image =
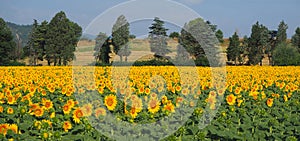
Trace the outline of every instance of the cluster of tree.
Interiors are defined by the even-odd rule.
[[[252,27],[251,33],[250,37],[245,36],[241,41],[236,31],[229,39],[229,45],[227,49],[227,57],[228,61],[233,61],[235,65],[245,65],[243,64],[252,65],[262,65],[262,61],[266,55],[269,61],[269,65],[300,65],[300,48],[299,44],[300,34],[300,28],[297,28],[295,34],[292,39],[290,44],[287,40],[287,36],[286,32],[289,26],[282,20],[278,26],[277,31],[271,31],[265,26],[256,22]]]
[[[184,26],[180,34],[177,32],[172,32],[168,37],[167,33],[168,29],[164,27],[164,22],[157,17],[155,17],[152,24],[149,28],[149,35],[148,37],[150,46],[150,50],[154,53],[154,57],[159,59],[156,61],[162,61],[162,64],[170,58],[166,55],[171,52],[168,46],[168,38],[178,39],[180,43],[177,48],[177,60],[182,60],[184,61],[189,59],[189,53],[195,60],[197,65],[208,65],[212,62],[208,62],[208,58],[207,59],[206,54],[210,53],[211,57],[209,59],[213,60],[217,60],[216,56],[217,52],[216,48],[214,48],[215,45],[223,42],[223,33],[219,28],[217,31],[217,26],[212,24],[208,21],[205,22],[203,19],[199,18],[189,22],[189,23]],[[108,64],[110,59],[109,53],[112,53],[110,46],[113,46],[113,52],[119,56],[122,63],[122,57],[125,56],[125,61],[127,61],[127,56],[129,56],[131,52],[130,52],[128,44],[131,35],[129,33],[129,24],[126,19],[122,14],[113,26],[112,31],[112,36],[108,37],[105,33],[100,32],[96,38],[95,55],[96,62],[106,64]]]
[[[127,62],[127,58],[131,53],[130,49],[129,48],[129,39],[135,38],[135,36],[134,35],[130,35],[129,28],[129,24],[124,15],[120,15],[112,28],[112,33],[110,38],[104,33],[100,32],[95,40],[96,40],[96,44],[94,50],[96,51],[94,55],[97,63],[108,64],[110,63],[110,58],[109,54],[112,53],[110,46],[113,46],[113,52],[120,57],[120,61],[122,62],[123,60],[123,56],[125,57],[125,61]]]
[[[33,25],[33,26],[29,36],[29,39],[26,46],[24,48],[24,54],[30,58],[30,65],[37,65],[38,60],[43,61],[44,59],[47,60],[49,66],[53,63],[54,66],[59,65],[66,65],[75,58],[74,53],[76,49],[76,45],[80,38],[82,33],[82,28],[78,24],[71,21],[67,18],[65,12],[61,11],[54,16],[49,23],[46,20],[39,24],[35,19]]]
[[[18,29],[15,24],[8,24],[13,27],[9,28],[8,26],[2,18],[0,18],[0,65],[8,65],[12,64],[11,61],[15,62],[23,56],[25,57],[29,57],[30,65],[37,65],[38,60],[43,61],[44,59],[47,60],[49,66],[53,63],[54,66],[59,65],[66,65],[74,59],[74,53],[77,43],[81,36],[82,32],[82,28],[77,24],[71,21],[67,18],[65,13],[61,11],[54,16],[50,22],[44,21],[40,24],[35,20],[32,26],[26,26],[26,28],[21,28],[23,32],[16,30]],[[25,36],[29,38],[24,48],[20,41],[24,42],[24,36],[18,33],[26,33],[29,27],[31,28],[30,34]],[[14,41],[14,34],[16,34],[16,38]],[[13,28],[14,33],[10,32]]]

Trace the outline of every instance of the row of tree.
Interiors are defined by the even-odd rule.
[[[256,64],[262,65],[262,61],[266,56],[269,61],[269,65],[300,65],[300,28],[297,28],[295,33],[292,38],[290,42],[287,39],[287,33],[288,25],[283,21],[281,21],[276,31],[270,30],[265,26],[256,22],[252,27],[251,33],[250,37],[245,36],[241,40],[236,32],[229,38],[229,45],[227,49],[227,57],[228,61],[233,61],[235,65],[242,65],[246,64],[251,65],[258,65]]]
[[[30,34],[28,42],[24,49],[24,54],[30,58],[30,65],[37,65],[38,60],[47,60],[49,66],[53,63],[54,66],[59,65],[66,65],[75,58],[74,53],[76,49],[77,43],[81,36],[82,32],[82,28],[78,24],[71,21],[67,18],[65,13],[61,11],[54,16],[50,22],[44,21],[40,24],[35,20],[34,21],[32,30]]]
[[[14,39],[11,31],[2,18],[0,18],[0,55],[1,53],[0,61],[0,65],[9,65],[11,61],[15,61],[20,58],[19,56],[29,57],[29,65],[38,65],[38,61],[47,60],[49,66],[53,63],[54,66],[59,65],[66,65],[75,58],[74,53],[78,42],[81,36],[82,32],[82,28],[78,24],[71,21],[67,18],[65,13],[61,11],[54,16],[50,22],[44,21],[39,24],[35,19],[28,39],[28,41],[25,47],[23,47],[23,55],[20,54],[16,55],[15,51],[19,48]]]
[[[205,22],[203,19],[199,18],[192,21],[186,24],[185,25],[180,34],[177,32],[172,32],[168,37],[167,33],[168,29],[164,27],[164,22],[157,17],[155,17],[152,24],[149,28],[149,34],[148,38],[150,46],[150,50],[154,53],[154,57],[163,60],[169,58],[166,55],[171,52],[168,46],[167,38],[177,38],[180,43],[177,50],[177,60],[185,60],[189,59],[189,53],[195,60],[202,60],[199,65],[209,65],[208,60],[205,54],[209,48],[208,46],[204,47],[208,42],[205,43],[203,42],[200,44],[196,38],[205,38],[209,36],[211,37],[208,39],[218,39],[212,44],[222,43],[224,42],[223,37],[223,33],[219,28],[217,31],[217,26],[212,24],[208,21]],[[110,38],[104,33],[100,32],[96,38],[95,55],[96,62],[101,63],[107,64],[110,62],[110,58],[109,54],[112,53],[109,46],[113,46],[113,52],[119,56],[122,63],[122,57],[125,56],[125,61],[127,61],[127,57],[131,54],[129,47],[129,41],[130,37],[129,28],[129,24],[123,14],[117,20],[112,29],[112,33]],[[197,33],[201,33],[201,37],[194,37],[199,34]],[[196,29],[202,29],[200,31]],[[196,32],[193,35],[192,32]],[[213,33],[211,35],[208,33]]]

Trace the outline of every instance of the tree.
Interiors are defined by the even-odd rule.
[[[218,29],[215,34],[219,42],[222,43],[224,42],[223,36],[223,32],[219,29]]]
[[[273,57],[274,65],[283,66],[295,65],[299,65],[300,63],[300,55],[297,50],[298,49],[294,47],[289,44],[285,43],[287,42],[283,42],[276,46],[276,47],[273,53]]]
[[[105,33],[100,32],[97,36],[95,40],[96,40],[96,44],[94,50],[95,50],[95,54],[94,54],[96,61],[96,62],[100,62],[105,64],[109,64],[109,60],[110,58],[109,53],[111,53],[109,40],[110,40]]]
[[[215,35],[215,33],[208,29],[211,27],[202,19],[201,18],[197,18],[197,19],[192,20],[185,24],[182,30],[181,29],[181,34],[179,38],[179,44],[186,49],[186,50],[195,60],[197,65],[202,65],[206,66],[207,65],[216,66],[220,65],[218,63],[219,57],[216,55],[219,53],[217,47],[218,41]]]
[[[240,44],[239,37],[236,32],[229,38],[229,42],[230,41],[228,48],[227,49],[227,55],[228,61],[234,61],[236,66],[237,64],[237,62],[240,56]]]
[[[212,31],[213,33],[214,31],[215,35],[217,38],[219,42],[219,43],[223,43],[224,42],[223,37],[223,33],[219,28],[217,31],[217,25],[212,24],[210,21],[206,21],[206,22]]]
[[[82,31],[81,27],[77,24],[71,21],[66,17],[65,13],[61,11],[61,12],[57,13],[52,19],[49,24],[49,27],[47,31],[47,36],[46,45],[45,49],[46,57],[45,57],[48,62],[49,66],[53,61],[54,65],[54,66],[59,65],[65,65],[75,57],[74,53],[76,49],[77,42],[78,42],[82,33]]]
[[[269,45],[270,33],[269,35],[269,30],[264,26],[258,22],[255,22],[257,23],[253,25],[251,31],[251,35],[249,39],[249,44],[248,49],[249,55],[248,53],[249,62],[250,64],[255,65],[259,64],[262,65],[262,60],[265,53],[266,47],[267,49]]]
[[[281,21],[278,27],[278,30],[276,40],[276,46],[282,43],[286,42],[287,38],[287,34],[286,32],[288,28],[288,25],[283,22],[285,21]]]
[[[179,36],[180,36],[178,32],[173,32],[171,33],[170,33],[169,37],[175,39],[175,38],[179,38]]]
[[[112,39],[113,49],[116,54],[120,56],[120,60],[122,63],[122,57],[128,55],[130,54],[128,50],[129,49],[126,44],[129,42],[130,35],[129,28],[129,24],[126,19],[124,15],[120,15],[122,16],[119,16],[116,22],[113,26],[112,31]],[[124,51],[119,51],[122,49]]]
[[[41,25],[38,24],[37,20],[34,20],[33,26],[31,31],[29,37],[26,47],[23,49],[25,49],[25,53],[30,57],[30,65],[37,65],[37,61],[39,60],[43,61],[43,58],[45,54],[46,35],[47,33],[48,23],[45,21],[41,23]]]
[[[13,38],[12,34],[10,30],[3,19],[1,17],[0,20],[0,55],[0,65],[8,65],[11,59],[12,60],[13,58],[12,53],[13,53],[16,47],[16,45],[13,39]]]
[[[164,25],[164,21],[161,21],[158,17],[154,17],[156,18],[154,19],[151,27],[149,27],[150,31],[149,33],[151,53],[152,52],[156,53],[153,55],[158,58],[165,57],[165,55],[171,52],[168,48],[167,43],[167,35],[166,31],[169,30],[165,28]]]
[[[291,42],[293,46],[297,47],[300,52],[300,28],[298,27],[295,32],[295,33],[292,37]]]

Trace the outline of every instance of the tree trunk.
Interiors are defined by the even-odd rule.
[[[50,59],[48,59],[47,62],[48,62],[48,66],[52,65],[51,64]]]
[[[124,56],[120,55],[120,60],[122,63],[123,59],[122,57]]]
[[[128,59],[126,55],[125,57],[125,61],[126,63]]]

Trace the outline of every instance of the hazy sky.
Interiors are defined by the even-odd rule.
[[[169,20],[171,23],[168,28],[172,31],[179,30],[178,26],[182,26],[186,20],[198,15],[218,26],[224,33],[225,37],[231,36],[237,30],[240,36],[249,35],[251,31],[251,26],[258,21],[266,26],[270,29],[277,29],[279,23],[282,19],[287,23],[289,27],[287,32],[289,37],[294,34],[296,28],[300,26],[300,17],[299,12],[300,0],[176,0],[172,1],[154,0],[139,0],[135,1],[117,0],[1,0],[0,5],[0,15],[4,20],[20,24],[29,24],[33,23],[33,19],[37,19],[40,22],[44,20],[50,21],[55,14],[60,11],[64,11],[67,15],[68,18],[77,23],[85,29],[87,28],[90,23],[90,28],[97,23],[103,29],[92,29],[95,34],[99,30],[106,30],[102,32],[110,32],[111,28],[104,26],[115,21],[117,17],[121,12],[123,14],[130,20],[133,32],[137,34],[144,25],[144,30],[146,31],[148,24],[151,24],[151,20],[146,18],[152,18],[151,16],[165,17],[161,19]],[[172,28],[172,24],[177,25],[177,29],[175,25]],[[120,4],[125,2],[125,4]],[[145,20],[140,20],[144,18]]]

